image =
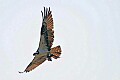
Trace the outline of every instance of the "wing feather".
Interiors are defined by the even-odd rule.
[[[28,72],[31,71],[37,67],[45,61],[46,61],[47,53],[45,54],[44,55],[40,54],[34,57],[34,59],[32,61],[27,67],[24,72]]]
[[[39,48],[37,49],[42,50],[46,50],[50,51],[54,40],[54,33],[53,28],[53,24],[52,11],[50,11],[50,6],[49,9],[44,7],[44,12],[41,11],[43,16],[43,19],[41,31],[41,36],[39,46]],[[44,41],[43,42],[43,40],[44,40]]]

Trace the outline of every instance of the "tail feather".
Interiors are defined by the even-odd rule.
[[[53,56],[51,56],[55,59],[60,58],[61,52],[61,47],[59,46],[57,46],[53,48],[52,47],[51,51],[50,51]]]

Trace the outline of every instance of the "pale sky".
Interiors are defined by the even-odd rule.
[[[120,80],[120,0],[0,0],[0,60],[1,63],[0,68],[0,80]],[[58,46],[56,45],[61,45],[62,50],[62,54],[60,59],[54,60],[51,62],[47,61],[38,67],[34,70],[28,73],[19,74],[18,71],[23,71],[32,60],[33,58],[33,53],[37,50],[40,36],[40,30],[42,21],[42,17],[40,13],[44,6],[47,7],[51,7],[52,12],[54,21],[55,41],[54,39],[53,47]]]

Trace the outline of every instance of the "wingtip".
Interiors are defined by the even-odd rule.
[[[20,73],[26,73],[24,72],[28,73],[26,71],[20,72],[22,71],[17,71]]]
[[[49,10],[50,12],[50,8],[49,6]]]
[[[20,73],[24,73],[24,70],[23,72],[17,71]]]

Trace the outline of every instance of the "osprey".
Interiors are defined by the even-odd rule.
[[[56,59],[61,57],[59,57],[61,54],[61,48],[62,47],[58,46],[51,48],[54,40],[54,36],[53,25],[52,10],[51,12],[50,7],[49,8],[45,8],[44,6],[44,11],[42,12],[41,10],[42,16],[43,22],[42,20],[41,35],[39,45],[39,46],[36,52],[33,54],[34,58],[24,71],[25,72],[28,72],[34,69],[41,64],[47,60],[50,61],[52,61],[52,58]],[[19,72],[19,73],[23,73],[24,72]]]

